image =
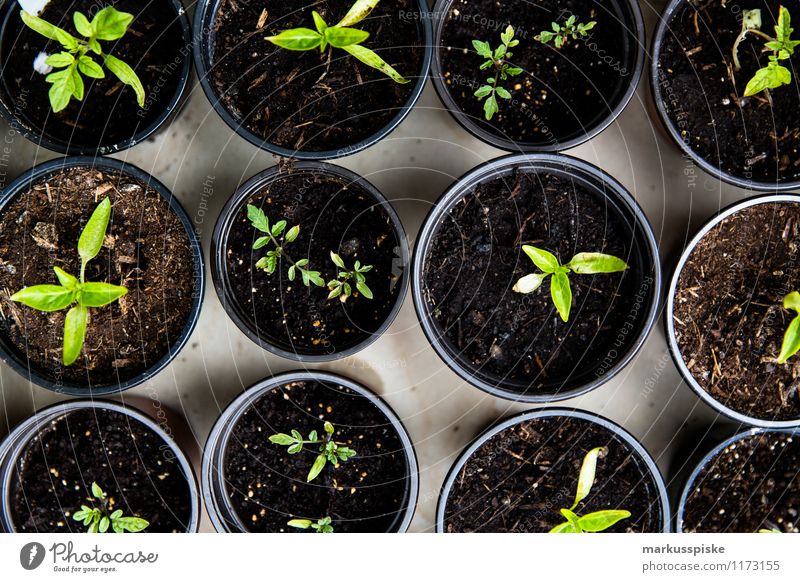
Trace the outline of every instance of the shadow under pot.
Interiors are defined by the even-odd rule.
[[[653,325],[659,300],[661,275],[655,238],[642,210],[618,182],[591,164],[562,155],[541,154],[509,156],[493,160],[467,173],[445,192],[425,220],[415,250],[412,292],[417,313],[427,338],[444,362],[465,380],[495,396],[529,402],[545,402],[569,398],[591,390],[619,372],[640,348]],[[583,253],[611,255],[613,269],[581,263],[596,256]],[[534,259],[532,251],[548,260]]]
[[[68,61],[52,66],[43,62],[47,56],[70,51],[57,41],[48,39],[22,23],[20,5],[14,0],[1,0],[0,7],[0,60],[3,64],[0,87],[0,111],[14,129],[35,143],[57,152],[79,155],[106,154],[129,148],[155,133],[182,105],[191,70],[191,55],[186,47],[191,46],[191,27],[180,0],[156,0],[143,4],[134,0],[110,0],[99,6],[94,0],[48,1],[38,13],[38,17],[62,29],[78,41],[85,43],[88,39],[76,31],[73,15],[79,11],[92,22],[100,8],[111,7],[134,18],[121,37],[98,41],[102,56],[90,51],[84,56],[95,61],[93,69],[83,65],[72,76],[80,76],[76,91],[82,99],[71,96],[66,107],[57,111],[50,92],[58,83],[47,82],[48,75],[70,70]],[[131,75],[122,69],[127,65],[139,80],[143,92],[140,97],[131,85],[122,82],[116,71],[128,79]],[[124,63],[109,67],[109,59]],[[115,37],[117,32],[103,35]]]
[[[212,240],[212,275],[218,296],[229,316],[251,340],[277,355],[303,362],[330,361],[352,355],[375,341],[390,326],[401,306],[408,283],[407,271],[408,257],[407,239],[398,215],[384,197],[371,183],[349,170],[318,162],[299,162],[290,166],[278,165],[257,174],[240,187],[224,207],[216,225]]]
[[[524,3],[483,0],[458,1],[444,0],[437,6],[434,25],[434,56],[431,69],[434,85],[445,106],[462,126],[484,142],[507,151],[548,152],[565,150],[591,139],[615,121],[633,96],[643,71],[645,31],[638,3],[630,0],[593,1],[577,0],[539,0],[533,8]],[[507,25],[513,29],[513,39],[504,37],[507,33]],[[474,41],[484,43],[480,53]],[[556,24],[563,33],[553,33]],[[486,23],[503,23],[501,28]]]
[[[665,315],[668,342],[674,361],[687,383],[711,407],[741,423],[767,427],[786,427],[800,425],[800,398],[797,379],[800,361],[796,355],[779,364],[784,336],[798,312],[783,307],[784,296],[800,288],[800,266],[796,261],[800,242],[800,197],[793,195],[764,195],[728,207],[702,227],[683,252],[671,280]]]
[[[679,501],[676,517],[676,532],[681,533],[754,533],[763,531],[799,533],[797,509],[800,502],[800,484],[797,477],[797,468],[800,464],[800,440],[797,429],[751,429],[725,440],[705,456],[693,471],[686,483]]]
[[[668,133],[680,149],[709,174],[731,184],[748,189],[776,191],[793,189],[800,185],[800,166],[797,162],[800,142],[800,94],[795,76],[789,70],[800,70],[800,51],[775,64],[784,68],[786,80],[769,89],[750,85],[752,80],[767,73],[767,67],[774,53],[765,46],[775,34],[776,20],[782,5],[793,22],[800,21],[800,9],[796,4],[776,1],[754,0],[744,5],[727,5],[725,0],[706,2],[700,7],[686,0],[672,0],[665,9],[655,34],[650,79],[656,110]]]
[[[48,389],[74,395],[99,395],[122,391],[142,383],[163,369],[184,346],[197,321],[203,296],[204,274],[200,242],[184,210],[165,186],[135,166],[110,158],[68,157],[37,165],[13,182],[3,193],[0,204],[0,357],[25,378]]]
[[[193,52],[202,88],[215,110],[232,129],[255,146],[285,157],[322,160],[342,157],[362,150],[381,140],[401,123],[418,99],[425,85],[431,58],[431,27],[429,19],[420,17],[428,11],[424,0],[382,0],[371,10],[354,17],[351,12],[356,0],[337,2],[326,0],[300,5],[279,0],[264,0],[246,7],[233,0],[203,0],[197,9],[194,22],[195,37],[201,39]],[[319,30],[314,11],[329,28],[322,52],[318,41],[293,50],[272,43],[268,38],[282,37],[299,28]],[[355,57],[366,50],[394,69],[395,78]],[[347,28],[369,34],[365,41],[356,31],[350,33],[360,38],[328,42],[344,19]]]
[[[380,398],[366,388],[344,377],[322,372],[289,372],[265,380],[250,388],[231,403],[213,427],[205,447],[202,469],[202,483],[206,507],[217,531],[242,532],[320,532],[405,532],[413,516],[419,487],[417,464],[412,443],[399,418]]]
[[[197,532],[200,513],[199,493],[192,469],[184,454],[161,427],[136,409],[109,402],[94,400],[62,403],[41,410],[13,430],[0,445],[0,484],[3,489],[3,506],[0,515],[0,531],[26,533],[84,533],[103,517],[109,518],[108,531],[181,532]],[[97,511],[98,519],[85,524],[79,519],[82,506]]]
[[[670,512],[665,483],[653,459],[636,439],[617,425],[600,416],[579,410],[554,408],[519,414],[499,423],[476,438],[460,455],[450,470],[440,493],[436,516],[436,531],[442,533],[476,532],[493,533],[546,533],[568,522],[562,508],[570,511],[584,532],[629,533],[669,532]],[[579,475],[583,483],[590,483],[588,492],[578,492]],[[595,471],[593,481],[590,474],[593,464]]]

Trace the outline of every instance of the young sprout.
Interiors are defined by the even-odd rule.
[[[64,50],[48,56],[45,61],[46,65],[58,70],[47,75],[46,81],[52,85],[49,91],[49,98],[53,112],[58,112],[66,108],[72,98],[82,102],[84,94],[84,82],[81,74],[91,78],[99,79],[106,77],[103,68],[91,57],[90,52],[100,58],[107,69],[123,83],[134,89],[139,107],[145,107],[145,92],[140,80],[132,68],[119,58],[104,52],[99,41],[113,41],[123,37],[134,18],[132,14],[118,11],[111,6],[107,6],[98,12],[91,21],[82,13],[76,11],[73,15],[73,22],[76,30],[85,39],[79,39],[44,20],[23,10],[20,14],[24,24],[42,36],[60,43]]]
[[[287,524],[288,526],[300,529],[313,529],[317,533],[333,533],[334,529],[331,523],[332,521],[330,517],[325,517],[317,520],[316,523],[311,520],[305,519],[296,519],[290,520]]]
[[[548,44],[552,40],[556,49],[560,49],[565,46],[570,38],[576,40],[579,38],[586,37],[591,29],[595,27],[597,23],[594,21],[584,24],[577,22],[577,18],[574,14],[569,16],[562,26],[555,22],[551,22],[552,31],[543,31],[533,38],[541,43]]]
[[[797,314],[790,323],[784,335],[780,354],[776,363],[783,364],[800,350],[800,293],[793,291],[785,296],[783,300],[783,307],[788,310],[792,310]]]
[[[343,260],[339,255],[331,251],[330,256],[334,265],[340,269],[336,278],[328,281],[327,286],[330,291],[328,298],[329,300],[338,297],[343,304],[352,294],[352,287],[349,281],[355,281],[356,288],[366,299],[373,299],[373,293],[367,285],[364,273],[366,273],[374,268],[370,265],[361,265],[360,261],[356,260],[352,270],[347,269]]]
[[[345,50],[349,54],[368,66],[376,69],[398,83],[404,84],[409,82],[377,54],[361,44],[369,38],[370,33],[351,26],[364,20],[378,4],[380,0],[356,0],[347,13],[338,23],[329,27],[317,11],[311,11],[316,30],[305,28],[299,28],[286,30],[275,36],[265,37],[268,41],[284,49],[298,51],[308,51],[319,47],[320,51],[324,53],[328,46]]]
[[[631,516],[630,512],[626,510],[602,510],[580,516],[573,512],[578,504],[588,496],[594,483],[596,470],[597,460],[600,454],[605,452],[605,447],[598,447],[589,451],[584,458],[581,466],[574,503],[569,509],[561,508],[560,513],[568,520],[552,528],[548,533],[571,533],[600,532],[607,529],[616,523]]]
[[[88,527],[87,533],[106,533],[110,527],[114,533],[122,533],[126,531],[134,533],[142,531],[150,525],[148,521],[137,517],[123,517],[123,511],[119,509],[112,511],[112,505],[105,492],[93,481],[91,488],[94,499],[89,498],[93,505],[99,505],[99,507],[90,507],[82,504],[80,511],[75,512],[73,519]]]
[[[83,347],[89,318],[89,308],[103,307],[117,300],[129,291],[124,287],[106,283],[85,281],[85,270],[88,263],[99,254],[103,244],[112,209],[110,200],[106,197],[95,209],[80,235],[78,243],[78,253],[81,259],[80,279],[76,278],[58,267],[53,267],[60,285],[45,284],[26,287],[12,295],[10,299],[40,311],[47,312],[59,311],[71,306],[65,317],[62,360],[67,367],[76,361]]]
[[[771,529],[761,528],[763,529],[759,529],[757,533],[775,533],[779,534],[783,532],[782,531],[776,528],[769,528]]]
[[[577,253],[567,264],[561,265],[556,257],[548,251],[525,244],[522,249],[539,269],[544,272],[529,274],[519,279],[513,287],[513,291],[524,294],[530,293],[538,289],[549,275],[551,277],[550,286],[551,296],[560,316],[564,322],[568,322],[572,301],[572,294],[568,276],[570,272],[577,274],[595,274],[621,272],[627,269],[628,265],[622,260],[614,256],[601,253],[587,252]]]
[[[774,27],[775,33],[774,38],[760,30],[762,23],[761,13],[760,9],[744,10],[742,29],[733,46],[732,53],[735,70],[740,70],[741,66],[738,56],[738,46],[748,33],[762,37],[765,41],[763,52],[770,52],[768,65],[757,70],[746,86],[744,96],[751,96],[770,89],[774,89],[791,83],[792,78],[790,69],[779,63],[790,58],[800,41],[790,39],[794,29],[790,26],[790,12],[784,7],[780,5],[777,25]]]
[[[268,440],[279,445],[288,446],[287,453],[296,454],[300,452],[305,444],[318,445],[319,452],[307,476],[307,483],[317,478],[328,462],[335,466],[341,461],[346,461],[356,455],[356,451],[348,447],[340,445],[333,440],[334,428],[332,424],[326,421],[324,425],[325,437],[319,438],[316,430],[310,432],[307,439],[303,439],[301,433],[297,430],[291,430],[291,435],[280,433],[270,436]]]
[[[307,269],[309,261],[306,257],[295,262],[285,253],[284,244],[293,242],[299,234],[300,226],[293,226],[286,232],[287,222],[283,219],[271,225],[263,210],[248,203],[247,207],[248,217],[254,228],[266,235],[258,238],[254,243],[252,248],[257,250],[269,246],[274,246],[256,264],[256,268],[263,269],[269,274],[273,274],[277,270],[278,260],[282,257],[290,263],[288,270],[288,277],[290,281],[294,281],[299,271],[303,284],[309,288],[312,284],[320,287],[324,286],[324,281],[321,276],[320,272]]]
[[[474,95],[479,101],[485,98],[484,106],[485,117],[488,122],[499,110],[497,97],[504,99],[511,99],[511,93],[498,82],[507,80],[511,77],[517,76],[523,72],[522,68],[510,66],[509,60],[514,54],[508,50],[517,46],[520,42],[514,39],[514,29],[509,25],[501,35],[501,43],[494,51],[488,43],[478,40],[473,40],[472,43],[479,56],[486,59],[480,67],[480,71],[493,68],[492,76],[488,77],[485,84],[476,90]]]

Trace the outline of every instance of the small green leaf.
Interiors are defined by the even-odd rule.
[[[579,518],[574,512],[568,509],[562,508],[560,512],[574,528],[579,533],[581,529],[578,524]]]
[[[548,273],[533,273],[525,276],[519,279],[513,287],[512,290],[518,293],[527,294],[537,290],[542,285],[544,281],[549,275]]]
[[[104,499],[106,494],[105,493],[96,482],[93,482],[91,486],[91,491],[93,496],[98,499],[100,500]]]
[[[596,447],[588,452],[583,459],[580,471],[574,502],[570,509],[575,509],[579,503],[589,495],[595,479],[597,461],[599,456],[605,449],[604,447]]]
[[[51,285],[37,285],[22,289],[9,298],[13,301],[18,302],[40,311],[47,312],[52,312],[62,310],[71,304],[74,299],[74,291],[63,286]]]
[[[64,332],[63,363],[68,366],[74,363],[80,354],[84,343],[88,319],[88,311],[86,307],[78,305],[73,307],[68,311],[65,319]]]
[[[93,78],[105,78],[105,73],[101,66],[88,56],[84,55],[78,58],[78,67],[81,72],[87,76]]]
[[[100,520],[99,524],[99,528],[98,528],[100,533],[104,533],[108,531],[110,525],[110,521],[108,517],[104,516]]]
[[[120,509],[116,509],[109,517],[113,521],[123,516],[123,511]]]
[[[135,93],[139,107],[144,107],[145,101],[145,91],[140,80],[133,69],[125,62],[111,55],[104,54],[103,57],[105,66],[122,82],[132,88]]]
[[[623,260],[611,255],[601,253],[589,252],[583,252],[575,255],[565,266],[577,274],[588,274],[609,273],[618,272],[626,270],[628,266]]]
[[[338,457],[341,461],[346,461],[352,457],[356,456],[356,451],[348,447],[341,446],[336,449],[336,453]]]
[[[73,51],[77,49],[79,45],[78,40],[64,30],[53,25],[42,19],[23,10],[19,13],[24,24],[46,38],[59,42],[63,47],[69,51]]]
[[[369,287],[363,282],[360,281],[356,283],[356,287],[361,294],[363,296],[368,299],[373,299],[373,294]]]
[[[83,262],[87,263],[97,256],[102,248],[112,209],[110,200],[107,196],[95,209],[83,229],[78,242],[78,252]]]
[[[590,532],[600,532],[605,530],[622,520],[630,517],[631,513],[626,510],[602,510],[581,516],[578,520],[578,525],[583,531]]]
[[[343,269],[346,269],[344,262],[339,255],[332,251],[330,251],[330,256],[333,263],[337,266]]]
[[[263,236],[265,237],[261,237],[257,238],[252,247],[255,250],[262,248],[268,244],[272,239],[268,236]]]
[[[303,51],[311,50],[319,46],[323,40],[323,36],[319,33],[313,30],[306,28],[299,28],[286,30],[275,36],[266,37],[266,40],[286,50]]]
[[[147,528],[150,524],[147,520],[136,517],[121,517],[114,522],[121,529],[132,533],[136,533],[142,531]]]
[[[247,215],[253,227],[262,232],[267,233],[271,232],[268,219],[263,211],[252,204],[247,204]]]
[[[100,282],[87,282],[82,285],[79,291],[77,299],[79,304],[88,307],[101,307],[109,304],[117,300],[128,293],[127,288],[111,284]]]
[[[300,529],[309,529],[312,524],[312,520],[302,519],[294,519],[287,522],[288,526]]]
[[[336,25],[338,27],[344,27],[351,26],[360,22],[368,16],[378,4],[380,0],[357,0],[351,7],[346,14]]]
[[[499,111],[499,107],[494,93],[492,93],[486,100],[484,103],[484,109],[485,117],[487,121],[491,121],[494,115]]]
[[[75,27],[79,34],[85,37],[91,37],[93,33],[91,24],[84,14],[80,12],[76,11],[73,15],[73,20]]]
[[[60,68],[70,66],[75,60],[72,54],[68,52],[62,52],[49,55],[45,61],[46,64],[55,68]]]
[[[299,453],[302,449],[304,444],[300,443],[295,443],[288,447],[287,452],[289,455]]]
[[[323,454],[319,454],[316,458],[308,474],[307,478],[307,482],[310,482],[316,478],[321,472],[325,466],[327,462],[327,457]]]
[[[300,230],[300,226],[292,226],[294,227],[290,228],[285,237],[286,242],[292,242],[296,239],[299,234]]]
[[[107,6],[98,12],[94,17],[91,23],[94,38],[101,40],[115,40],[121,38],[126,32],[133,19],[133,15],[129,13],[118,11],[111,6]]]
[[[48,94],[52,109],[56,114],[67,107],[71,99],[77,91],[73,74],[73,67],[71,66],[62,70],[51,73],[45,78],[45,81],[52,84]]]
[[[496,92],[498,96],[504,99],[511,99],[511,95],[509,91],[502,87],[498,86],[497,88],[496,86]]]
[[[794,310],[800,313],[800,292],[794,291],[785,296],[783,300],[783,307],[788,310]]]
[[[360,61],[369,66],[378,70],[389,77],[396,82],[400,84],[404,84],[410,82],[399,74],[395,69],[388,64],[377,54],[371,50],[359,45],[349,45],[342,48]]]
[[[329,421],[325,421],[323,426],[325,433],[329,435],[333,435],[335,430],[333,425]]]
[[[312,11],[312,17],[314,21],[317,31],[322,35],[328,26],[320,14],[316,11]]]
[[[575,527],[569,522],[564,522],[552,528],[548,533],[556,534],[559,533],[577,533]]]
[[[545,250],[529,245],[523,245],[522,249],[535,265],[545,273],[553,273],[559,268],[559,263],[555,255]]]
[[[780,355],[779,355],[776,363],[783,364],[800,350],[800,315],[797,315],[790,323],[784,335]]]
[[[288,224],[285,220],[281,220],[276,223],[272,226],[271,231],[272,236],[277,238],[282,234]]]
[[[326,29],[324,35],[327,42],[332,46],[338,48],[342,48],[364,42],[369,36],[368,32],[353,28],[341,28],[337,26]]]
[[[477,40],[473,40],[472,44],[479,56],[489,59],[493,59],[493,53],[490,45],[486,42]]]
[[[568,322],[572,300],[572,294],[569,281],[566,273],[558,271],[551,276],[550,285],[551,295],[553,302],[556,307],[561,318],[564,322]]]
[[[491,86],[487,85],[482,85],[479,89],[475,91],[474,96],[481,99],[491,94],[495,90]]]
[[[294,443],[295,439],[288,435],[283,433],[279,433],[269,437],[269,441],[276,444],[283,445],[290,445]]]

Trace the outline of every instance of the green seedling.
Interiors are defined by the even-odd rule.
[[[560,513],[568,520],[552,528],[548,533],[573,533],[602,532],[618,522],[631,516],[630,512],[626,510],[602,510],[579,516],[574,511],[580,502],[588,496],[594,483],[595,479],[597,461],[600,454],[605,452],[605,447],[598,447],[589,451],[584,458],[581,466],[574,503],[569,509],[561,508]]]
[[[567,323],[569,317],[572,301],[572,293],[568,275],[572,273],[579,274],[596,274],[620,272],[625,270],[629,267],[624,261],[611,255],[601,253],[585,252],[576,254],[568,263],[561,265],[556,257],[548,251],[525,244],[522,249],[542,272],[527,275],[519,279],[513,287],[513,291],[524,294],[532,293],[540,287],[548,276],[550,277],[550,289],[552,300],[562,320]]]
[[[768,528],[761,528],[763,529],[759,529],[757,533],[767,533],[767,534],[771,533],[775,533],[779,534],[782,533],[779,529],[775,528],[766,529]]]
[[[793,311],[797,314],[790,323],[784,334],[781,350],[776,363],[783,364],[800,350],[800,293],[793,291],[785,296],[783,300],[783,307],[787,310]]]
[[[333,263],[339,270],[336,278],[329,281],[327,285],[329,292],[328,299],[339,297],[340,301],[344,303],[353,293],[351,282],[355,283],[356,288],[361,295],[368,299],[374,298],[372,292],[366,283],[365,274],[374,268],[370,265],[363,265],[356,259],[352,270],[348,269],[340,256],[332,251],[330,255]]]
[[[77,278],[58,267],[53,268],[60,285],[45,284],[27,287],[13,294],[10,299],[42,312],[54,312],[70,307],[65,319],[62,360],[67,367],[76,361],[83,347],[89,320],[90,308],[102,307],[110,304],[127,294],[127,288],[106,283],[85,281],[85,272],[87,264],[98,255],[102,247],[110,218],[112,207],[109,199],[105,198],[95,209],[80,235],[78,243],[78,253],[81,259],[80,278]]]
[[[312,529],[317,533],[333,533],[335,528],[331,525],[332,521],[330,517],[319,518],[316,522],[306,519],[294,519],[289,521],[287,525],[294,528],[307,530],[308,529]]]
[[[370,36],[369,32],[351,27],[365,19],[378,4],[380,0],[357,0],[343,18],[335,25],[329,26],[317,11],[311,12],[316,30],[308,28],[298,28],[286,30],[274,36],[266,37],[266,40],[284,49],[298,51],[307,51],[319,48],[322,53],[330,47],[344,50],[366,65],[379,71],[398,83],[403,84],[410,82],[383,60],[378,54],[362,45]]]
[[[291,430],[291,434],[280,433],[270,436],[269,440],[273,443],[288,447],[288,454],[297,454],[303,450],[304,445],[318,445],[318,454],[307,476],[307,482],[314,480],[322,471],[328,462],[335,466],[342,462],[346,461],[356,455],[356,451],[350,448],[337,443],[333,439],[335,430],[332,424],[326,421],[324,425],[324,436],[319,438],[316,430],[310,432],[307,439],[304,439],[298,430]]]
[[[48,74],[45,80],[52,85],[49,91],[49,98],[53,112],[58,112],[66,108],[72,98],[82,102],[84,95],[84,83],[82,75],[91,78],[99,79],[105,77],[105,72],[99,63],[92,58],[91,52],[102,60],[103,65],[123,83],[129,86],[134,90],[139,107],[145,107],[145,91],[139,78],[131,67],[120,59],[103,51],[100,41],[111,41],[120,39],[124,36],[134,18],[132,14],[118,11],[109,5],[99,11],[90,22],[83,13],[76,11],[73,15],[74,27],[83,39],[76,38],[64,30],[40,18],[25,11],[19,12],[24,24],[42,36],[60,43],[64,50],[48,56],[44,63],[57,70]]]
[[[127,517],[123,515],[123,511],[119,509],[112,511],[112,504],[107,495],[97,484],[93,482],[91,488],[93,498],[89,498],[93,506],[82,505],[80,510],[74,513],[73,520],[81,522],[88,528],[86,533],[105,533],[110,529],[115,533],[131,532],[136,533],[144,530],[150,525],[147,520],[136,517]]]
[[[556,21],[551,23],[552,31],[543,31],[534,37],[534,39],[544,44],[548,44],[552,41],[556,49],[560,49],[565,46],[570,39],[576,40],[588,36],[589,31],[593,29],[597,23],[594,21],[584,24],[577,22],[577,18],[574,14],[569,16],[563,24],[558,24]]]
[[[762,23],[762,17],[760,9],[747,10],[743,11],[742,28],[733,46],[732,52],[734,67],[737,71],[741,69],[738,53],[739,46],[748,34],[759,36],[765,41],[763,52],[770,53],[768,64],[757,71],[747,84],[745,90],[744,96],[752,96],[767,90],[791,84],[792,79],[791,70],[780,63],[789,59],[793,54],[796,46],[800,44],[800,40],[792,40],[793,29],[790,25],[791,21],[790,12],[782,5],[779,9],[778,23],[774,28],[775,32],[775,38],[770,36],[760,30]]]
[[[486,120],[490,121],[499,110],[497,98],[506,99],[511,99],[511,93],[499,83],[519,75],[524,71],[520,68],[512,66],[509,60],[514,54],[508,50],[519,45],[519,40],[514,39],[514,29],[509,25],[501,35],[501,44],[493,50],[488,42],[473,39],[472,44],[479,56],[485,59],[479,70],[493,69],[492,75],[486,79],[486,83],[477,89],[473,95],[480,101],[485,98],[484,111]]]

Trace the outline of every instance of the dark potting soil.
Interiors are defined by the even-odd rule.
[[[761,9],[763,33],[773,35],[779,6],[783,5],[789,10],[793,24],[800,21],[800,10],[796,3],[759,0],[698,0],[685,3],[671,19],[658,62],[659,81],[667,114],[688,146],[702,158],[722,171],[742,179],[781,183],[800,180],[800,95],[795,75],[791,84],[769,91],[772,106],[764,93],[743,98],[746,85],[758,69],[768,63],[768,53],[763,53],[764,39],[751,33],[740,43],[738,53],[742,70],[734,71],[732,47],[741,30],[744,10]],[[796,52],[785,66],[800,71],[800,52]]]
[[[761,529],[776,529],[786,533],[800,531],[798,512],[800,505],[800,440],[788,433],[768,433],[749,436],[728,446],[713,459],[699,474],[685,504],[683,528],[684,532],[723,532],[754,533]]]
[[[600,446],[608,448],[605,454],[598,460],[595,481],[590,493],[574,510],[580,515],[605,509],[625,509],[633,514],[610,528],[605,532],[662,532],[662,508],[657,487],[643,459],[626,443],[609,430],[589,421],[558,416],[525,421],[501,431],[479,447],[458,473],[446,502],[444,524],[445,532],[546,532],[565,521],[558,510],[573,506],[582,460],[590,450]]]
[[[186,477],[166,442],[149,428],[128,416],[115,411],[89,408],[68,413],[52,421],[25,446],[17,462],[10,489],[11,517],[18,532],[85,532],[86,528],[71,517],[83,505],[99,508],[91,493],[92,482],[96,482],[108,496],[111,511],[122,509],[125,516],[136,516],[151,522],[145,532],[185,532],[191,520],[191,494]]]
[[[562,381],[603,374],[620,358],[624,356],[647,309],[642,307],[652,292],[652,273],[633,273],[636,261],[631,255],[631,234],[599,194],[560,175],[515,169],[512,173],[480,183],[449,211],[430,243],[423,273],[424,293],[427,305],[449,348],[460,360],[478,369],[473,372],[494,382],[516,382],[521,392],[552,392]],[[568,323],[561,320],[550,298],[549,279],[536,291],[526,296],[511,290],[521,276],[540,271],[520,248],[528,244],[551,251],[565,264],[576,252],[604,252],[621,258],[633,267],[624,272],[591,276],[570,274],[573,301]]]
[[[252,532],[302,532],[286,525],[291,518],[317,519],[331,516],[334,532],[386,532],[397,526],[395,520],[408,503],[405,480],[409,471],[401,440],[387,417],[364,397],[343,386],[313,381],[290,382],[271,390],[260,397],[236,422],[227,445],[224,460],[224,473],[229,497],[242,524]],[[335,426],[334,440],[355,450],[357,455],[334,467],[329,462],[318,477],[308,484],[306,479],[319,448],[308,444],[297,454],[289,455],[286,447],[271,443],[268,439],[271,435],[296,429],[305,437],[314,429],[322,436],[324,420]]]
[[[0,331],[21,354],[25,354],[33,367],[57,383],[61,380],[91,386],[115,384],[134,377],[163,358],[183,331],[190,316],[194,289],[194,261],[187,234],[178,216],[153,188],[126,174],[86,167],[76,167],[58,171],[35,183],[8,203],[0,219]],[[63,327],[67,310],[45,313],[11,301],[9,296],[26,286],[58,283],[52,266],[58,266],[77,277],[80,273],[80,258],[77,251],[77,243],[84,226],[99,202],[108,196],[114,208],[102,252],[86,266],[86,281],[106,282],[127,287],[129,294],[108,306],[91,309],[83,353],[72,366],[62,365]]]
[[[244,4],[238,0],[222,0],[212,28],[212,64],[210,82],[225,109],[254,134],[273,144],[293,150],[321,151],[345,148],[366,139],[381,129],[403,109],[413,90],[415,80],[420,74],[424,54],[422,30],[416,2],[409,0],[382,0],[368,18],[355,26],[371,34],[362,45],[376,52],[411,83],[400,84],[357,60],[341,49],[294,51],[280,49],[264,38],[297,27],[315,28],[310,13],[316,9],[329,25],[334,25],[346,14],[352,3],[321,0],[304,6],[279,0],[258,0]]]
[[[62,50],[61,45],[38,34],[23,24],[17,7],[10,9],[3,27],[0,59],[4,64],[2,68],[3,91],[9,95],[9,107],[24,125],[45,133],[50,139],[88,148],[117,144],[131,138],[156,120],[172,100],[179,85],[184,61],[191,56],[184,50],[182,29],[179,18],[171,2],[166,0],[143,3],[136,0],[107,0],[99,4],[94,0],[72,0],[65,2],[50,2],[39,16],[82,40],[74,27],[72,15],[76,10],[84,13],[90,20],[101,7],[109,6],[134,15],[134,20],[124,37],[116,41],[101,41],[104,51],[124,61],[134,69],[142,83],[146,93],[145,108],[139,108],[134,91],[106,69],[104,79],[92,79],[84,76],[85,93],[82,101],[72,100],[67,108],[57,114],[53,113],[48,97],[49,85],[43,75],[33,70],[33,61],[40,52],[51,54]],[[95,61],[102,65],[102,60],[92,54]]]
[[[400,242],[388,214],[363,187],[332,175],[286,166],[278,176],[239,208],[225,247],[228,281],[240,313],[263,339],[286,350],[300,354],[327,354],[345,350],[365,340],[383,324],[398,299],[404,267],[400,265]],[[338,252],[349,269],[357,261],[375,267],[364,276],[375,298],[369,299],[355,292],[344,304],[338,299],[328,300],[328,288],[305,287],[298,276],[293,282],[288,279],[289,262],[281,260],[275,273],[270,274],[254,265],[272,247],[252,250],[253,243],[262,234],[254,229],[247,216],[247,203],[262,208],[272,224],[280,220],[288,220],[287,229],[299,224],[301,232],[295,241],[284,245],[286,254],[293,260],[309,259],[308,268],[321,272],[326,283],[337,276],[338,270],[331,261],[330,251]]]
[[[797,258],[800,245],[800,203],[764,203],[740,210],[707,233],[690,254],[681,273],[676,290],[673,317],[676,339],[684,362],[701,387],[722,404],[743,414],[765,420],[784,420],[800,418],[800,357],[795,356],[782,365],[776,363],[786,329],[796,314],[783,309],[782,304],[784,295],[800,288],[800,265]]]
[[[439,55],[444,83],[459,108],[484,130],[498,137],[520,143],[552,145],[580,136],[594,127],[612,112],[633,80],[637,42],[631,22],[626,2],[573,0],[539,0],[535,3],[523,4],[490,0],[456,0],[448,12],[442,33]],[[492,70],[478,70],[485,60],[474,51],[472,40],[481,40],[489,43],[493,49],[501,44],[500,34],[509,25],[513,26],[520,44],[512,50],[512,65],[523,69],[524,73],[501,84],[512,94],[512,100],[498,99],[500,110],[490,122],[486,121],[482,103],[473,94],[492,75]],[[568,42],[561,50],[541,43],[533,38],[543,31],[549,31],[553,22],[561,24],[573,13],[580,23],[598,22],[588,37]]]

